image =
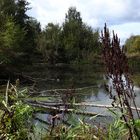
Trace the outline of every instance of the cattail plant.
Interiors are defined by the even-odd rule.
[[[135,101],[134,86],[132,80],[130,79],[130,75],[127,58],[124,52],[124,47],[121,47],[120,45],[120,41],[117,35],[113,30],[113,35],[112,40],[110,36],[109,30],[105,24],[104,30],[101,33],[101,38],[103,49],[103,58],[106,69],[107,77],[111,79],[112,83],[112,86],[108,86],[108,90],[110,94],[110,96],[113,100],[113,105],[114,105],[118,106],[120,110],[122,115],[121,118],[126,124],[129,130],[129,135],[130,139],[133,139],[133,134],[135,134],[140,140],[140,137],[136,128],[135,125],[134,115],[131,108],[132,104],[135,107],[138,118],[140,118],[139,111],[138,113],[137,107]],[[112,88],[114,89],[115,93],[112,93]]]

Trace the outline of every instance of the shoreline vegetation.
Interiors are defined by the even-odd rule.
[[[99,29],[94,29],[84,22],[79,11],[77,11],[76,7],[69,7],[62,25],[52,23],[48,23],[42,30],[40,23],[34,18],[27,15],[27,11],[31,9],[27,0],[0,0],[0,85],[5,85],[4,89],[0,90],[0,139],[5,140],[48,140],[97,140],[140,140],[140,108],[137,108],[135,101],[134,84],[131,79],[135,79],[135,85],[140,86],[139,72],[140,64],[140,35],[132,36],[126,40],[124,47],[120,47],[120,42],[118,36],[113,31],[113,37],[110,39],[110,32],[106,25],[101,33]],[[47,92],[61,94],[61,102],[47,102],[34,100],[30,100],[31,95],[32,96],[38,95],[39,91],[35,90],[38,81],[47,81],[45,84],[50,82],[52,85],[60,81],[59,77],[52,78],[51,76],[43,79],[42,77],[32,77],[32,74],[36,74],[36,72],[43,75],[38,69],[42,69],[50,74],[48,69],[54,70],[54,75],[57,70],[64,70],[81,71],[81,66],[85,68],[84,72],[86,72],[88,66],[93,66],[94,70],[102,71],[106,70],[106,80],[110,79],[112,83],[103,85],[112,102],[111,105],[99,105],[84,103],[84,104],[76,102],[74,95],[76,92],[88,89],[89,87],[81,88],[74,88],[76,83],[73,77],[69,80],[73,81],[71,88],[63,88],[63,84],[61,89],[48,89]],[[76,106],[90,106],[102,108],[107,108],[113,118],[110,123],[105,126],[96,122],[96,119],[104,117],[104,114],[93,112],[80,111]],[[35,118],[47,124],[48,125],[39,131],[35,122]],[[47,121],[42,120],[36,116],[38,112],[45,112]],[[93,123],[88,123],[86,116],[91,116],[87,119]],[[133,71],[137,74],[136,76],[131,75]],[[30,85],[29,89],[24,87],[26,85]],[[134,70],[131,71],[131,66]],[[99,65],[101,68],[97,69]],[[98,80],[100,80],[97,73]],[[96,88],[98,88],[96,83]]]
[[[135,97],[133,88],[133,84],[130,78],[127,61],[125,54],[121,48],[118,39],[117,35],[114,35],[112,40],[109,37],[109,31],[105,24],[104,32],[102,33],[103,53],[104,62],[108,78],[111,78],[114,86],[106,85],[106,89],[110,95],[112,102],[110,106],[100,105],[98,107],[108,108],[110,112],[115,117],[109,125],[110,126],[105,126],[94,124],[93,125],[86,123],[84,117],[74,118],[77,117],[73,114],[91,115],[91,119],[98,119],[98,117],[104,117],[104,115],[98,113],[90,112],[92,113],[78,111],[75,107],[77,105],[82,105],[80,104],[76,104],[74,101],[73,95],[76,89],[65,90],[69,93],[65,98],[62,98],[62,108],[57,104],[33,101],[28,101],[29,94],[27,89],[20,90],[18,79],[15,86],[9,83],[8,81],[6,89],[5,97],[2,102],[1,107],[0,135],[0,139],[11,139],[15,140],[20,139],[34,139],[38,136],[34,133],[36,128],[33,123],[33,118],[41,121],[47,125],[48,123],[48,126],[45,131],[45,134],[40,134],[40,140],[55,139],[60,139],[64,140],[75,139],[73,140],[82,139],[101,139],[105,140],[126,139],[137,140],[140,138],[139,133],[140,135],[140,121],[139,110],[135,103]],[[47,110],[54,110],[49,119],[49,123],[39,119],[40,118],[35,117],[35,113],[44,111]],[[65,116],[69,111],[70,118]],[[115,90],[115,94],[111,92],[113,87]],[[134,117],[134,112],[131,110],[135,110],[135,115],[137,115],[137,118]],[[90,106],[98,106],[92,104],[85,104]],[[123,75],[126,81],[126,85],[123,80]],[[80,87],[78,90],[82,90]],[[133,109],[131,102],[133,103]],[[117,108],[117,111],[113,110]],[[61,88],[59,92],[62,90]]]

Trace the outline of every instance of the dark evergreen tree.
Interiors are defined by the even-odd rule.
[[[66,55],[68,60],[71,61],[79,61],[83,59],[86,59],[91,52],[95,53],[94,54],[99,52],[100,49],[99,44],[99,35],[98,31],[93,31],[93,29],[89,26],[84,23],[83,22],[81,17],[80,12],[77,11],[75,7],[70,7],[67,14],[66,15],[64,24],[63,22],[62,38],[63,42],[63,46],[65,49]]]

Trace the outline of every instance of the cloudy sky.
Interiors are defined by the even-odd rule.
[[[115,30],[115,31],[121,39],[122,42],[131,35],[135,35],[140,34],[140,0],[28,0],[32,9],[27,13],[32,16],[36,18],[37,18],[37,20],[41,22],[42,27],[44,27],[47,23],[51,22],[56,23],[60,23],[60,24],[64,21],[65,17],[65,14],[70,6],[74,6],[78,9],[76,10],[81,12],[81,16],[83,20],[83,21],[95,28],[99,27],[101,29],[103,28],[105,21],[111,30]]]

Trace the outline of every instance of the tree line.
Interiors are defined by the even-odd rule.
[[[95,56],[99,54],[101,50],[100,43],[99,33],[98,29],[92,29],[92,27],[83,22],[80,12],[79,13],[75,7],[70,7],[65,15],[65,19],[62,25],[51,23],[47,24],[44,29],[41,29],[40,23],[34,18],[27,15],[27,11],[31,9],[27,0],[1,0],[0,3],[0,64],[12,64],[25,63],[30,62],[31,58],[38,54],[42,55],[44,61],[51,64],[60,63],[64,63],[79,62],[85,60],[89,61],[91,59]]]
[[[43,54],[46,60],[52,63],[62,62],[66,62],[81,61],[81,60],[90,58],[90,54],[92,58],[92,55],[99,54],[100,50],[101,50],[100,45],[99,36],[99,32],[96,28],[96,30],[94,30],[89,26],[83,22],[81,17],[80,12],[77,11],[75,7],[70,7],[68,10],[68,12],[65,17],[65,20],[61,26],[58,24],[48,23],[48,25],[43,29],[39,42],[39,49]]]

